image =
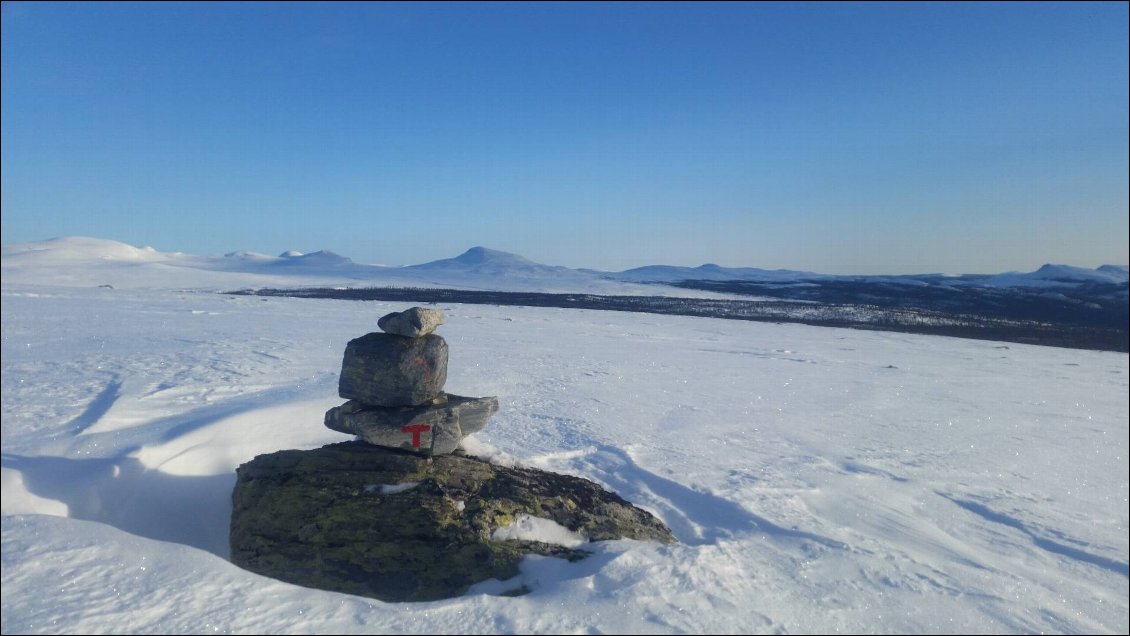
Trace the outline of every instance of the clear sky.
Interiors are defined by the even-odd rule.
[[[1030,270],[1048,261],[1083,266],[1129,262],[1128,3],[951,4],[581,3],[432,4],[4,3],[2,18],[2,240],[7,244],[75,234],[198,254],[330,249],[366,263],[407,264],[454,256],[474,244],[510,251],[547,264],[615,270],[648,264],[752,266],[854,274]]]

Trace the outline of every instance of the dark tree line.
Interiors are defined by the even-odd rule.
[[[448,303],[588,309],[678,315],[917,333],[1099,350],[1130,351],[1126,318],[1114,327],[1105,314],[1090,322],[1074,315],[1064,318],[1043,308],[1039,301],[1021,298],[1011,309],[990,303],[932,303],[920,296],[913,302],[906,298],[884,303],[884,295],[871,289],[867,298],[878,302],[859,302],[861,290],[850,293],[834,286],[828,295],[839,299],[854,298],[856,302],[832,302],[828,299],[743,300],[523,292],[483,291],[403,287],[374,287],[370,288],[315,288],[243,290],[228,293],[239,295],[276,296],[364,301],[388,301],[421,304]],[[773,296],[738,282],[728,285],[701,282],[699,288],[733,292],[739,287],[752,294]],[[922,308],[922,304],[939,304],[941,308]]]

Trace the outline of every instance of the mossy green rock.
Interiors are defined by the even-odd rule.
[[[594,541],[623,538],[673,543],[671,532],[657,518],[585,479],[533,469],[498,466],[474,457],[456,455],[425,457],[353,441],[307,451],[289,450],[260,456],[239,467],[233,497],[230,541],[232,562],[251,571],[296,584],[393,601],[421,601],[460,596],[474,583],[492,578],[507,579],[517,574],[519,561],[529,552],[579,559],[584,551],[528,541],[492,541],[494,530],[510,524],[521,513],[552,520]]]

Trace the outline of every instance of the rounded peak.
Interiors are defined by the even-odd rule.
[[[524,257],[511,253],[492,249],[481,246],[476,246],[469,249],[453,260],[466,264],[479,264],[496,261],[510,261],[529,262]]]
[[[299,254],[303,257],[331,258],[336,259],[343,259],[348,258],[329,250],[319,250],[306,254]]]
[[[1112,275],[1116,276],[1120,275],[1125,276],[1126,270],[1116,268],[1112,266],[1103,266],[1095,269],[1091,269],[1060,264],[1045,264],[1033,273],[1033,276],[1040,278],[1090,279]]]
[[[230,259],[247,260],[270,260],[272,257],[252,251],[246,250],[238,250],[224,254],[224,258]]]
[[[295,251],[285,252],[280,256],[279,264],[292,265],[340,265],[352,263],[352,260],[328,250],[319,250],[319,251],[308,253],[303,253]]]
[[[28,255],[35,254],[37,258],[46,258],[69,261],[74,260],[103,260],[107,261],[130,260],[154,260],[164,256],[152,247],[137,247],[115,240],[76,236],[63,236],[42,241],[8,245],[4,245],[4,256]]]

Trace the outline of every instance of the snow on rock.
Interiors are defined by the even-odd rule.
[[[363,491],[367,493],[378,493],[384,495],[396,494],[407,491],[418,486],[420,482],[410,482],[412,481],[398,484],[370,484],[365,486]]]
[[[568,547],[575,547],[587,543],[588,539],[581,533],[572,531],[550,519],[546,519],[526,514],[516,516],[510,525],[495,529],[491,537],[493,541],[519,540],[526,541],[534,541]]]

